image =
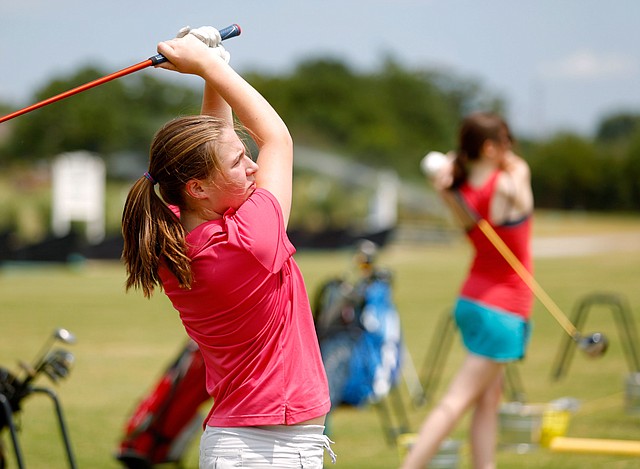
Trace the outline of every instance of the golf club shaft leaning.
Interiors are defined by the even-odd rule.
[[[151,66],[155,66],[168,60],[162,54],[158,54],[144,61],[105,76],[49,98],[4,116],[0,118],[0,123],[4,122],[42,107],[108,82]],[[241,29],[236,23],[220,30],[221,39],[224,40],[237,36],[241,33]]]
[[[486,237],[518,275],[527,285],[538,299],[552,315],[566,332],[575,340],[579,340],[580,335],[575,326],[570,322],[566,316],[544,290],[511,250],[504,242],[493,228],[485,219],[478,219],[476,224]]]
[[[528,287],[534,295],[544,306],[566,332],[575,342],[579,343],[581,336],[577,329],[538,283],[533,276],[516,256],[490,224],[488,221],[471,212],[469,208],[461,198],[459,193],[450,193],[451,196],[446,198],[450,203],[456,215],[463,224],[472,223],[476,225],[482,232],[485,236]]]

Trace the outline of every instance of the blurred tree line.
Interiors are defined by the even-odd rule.
[[[428,150],[447,151],[455,146],[457,125],[462,116],[474,110],[491,110],[504,113],[507,105],[501,97],[487,90],[478,81],[435,70],[405,68],[391,60],[385,60],[376,71],[358,72],[344,63],[330,58],[315,58],[302,62],[287,74],[271,75],[253,71],[243,74],[274,106],[288,124],[296,143],[328,151],[375,166],[395,169],[402,178],[420,180],[419,161]],[[158,78],[151,70],[113,81],[32,112],[0,125],[0,166],[29,164],[47,160],[63,152],[85,150],[101,154],[108,163],[124,154],[146,167],[149,142],[159,126],[176,115],[198,113],[202,90]],[[518,151],[530,162],[537,207],[544,208],[598,210],[636,210],[640,208],[640,113],[621,113],[603,117],[594,136],[560,133],[541,139],[520,138]],[[32,102],[37,102],[110,73],[90,66],[71,75],[54,79],[36,93]],[[0,105],[3,114],[10,112],[10,107],[5,103]]]

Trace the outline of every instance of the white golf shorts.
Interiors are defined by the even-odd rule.
[[[213,427],[207,426],[201,438],[199,469],[261,468],[298,469],[322,469],[324,452],[326,450],[335,464],[336,457],[330,447],[332,441],[323,433],[324,425],[293,425],[291,426],[242,427]]]

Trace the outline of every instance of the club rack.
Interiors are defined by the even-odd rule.
[[[67,377],[75,360],[74,355],[66,350],[61,348],[51,349],[55,343],[73,344],[76,340],[74,335],[66,329],[59,328],[55,330],[31,364],[19,361],[19,373],[12,373],[8,368],[0,367],[0,435],[7,429],[10,435],[15,457],[17,469],[25,469],[25,462],[18,436],[18,427],[14,418],[22,409],[23,403],[26,398],[34,394],[43,394],[52,400],[64,445],[69,467],[73,469],[77,468],[61,404],[55,391],[49,387],[34,385],[35,379],[41,375],[47,376],[54,384]],[[0,443],[0,469],[7,467],[8,462],[4,448]]]

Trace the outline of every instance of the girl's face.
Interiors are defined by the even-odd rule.
[[[481,158],[489,159],[499,164],[502,163],[511,150],[511,141],[506,135],[498,140],[494,140],[488,139],[484,142],[483,147],[481,153]]]
[[[222,133],[216,144],[216,150],[221,171],[216,171],[213,177],[205,182],[205,189],[208,193],[212,210],[221,215],[230,208],[238,209],[256,189],[255,174],[259,167],[246,153],[245,147],[233,129],[227,127]]]

